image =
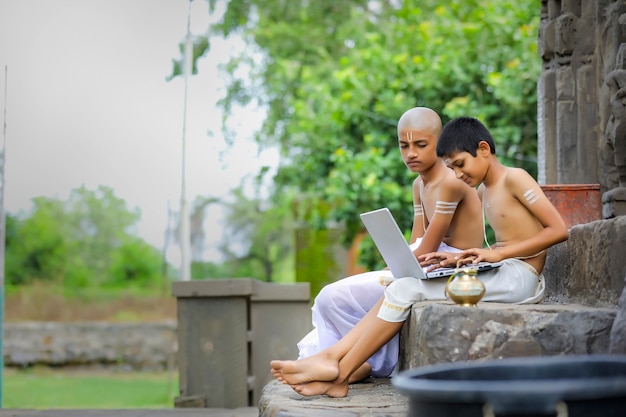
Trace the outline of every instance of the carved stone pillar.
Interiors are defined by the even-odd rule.
[[[602,69],[603,83],[602,89],[604,93],[601,98],[604,112],[603,136],[600,144],[601,154],[605,168],[607,190],[603,195],[603,217],[608,218],[626,214],[626,0],[606,2],[603,15],[599,16],[599,31],[606,42],[598,47],[599,63]]]
[[[542,71],[538,85],[538,181],[543,184],[557,182],[557,157],[558,153],[556,127],[556,64],[554,59],[555,53],[555,18],[559,14],[554,5],[554,1],[543,0],[541,6],[541,14],[539,30],[539,51],[543,64]]]
[[[603,218],[609,218],[626,214],[626,0],[541,0],[541,19],[538,37],[539,51],[542,61],[542,72],[538,84],[538,134],[539,140],[538,149],[542,154],[538,159],[539,182],[543,184],[600,184],[603,195]]]

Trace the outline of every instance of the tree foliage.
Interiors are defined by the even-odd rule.
[[[231,195],[233,200],[224,202],[227,214],[224,230],[225,239],[221,247],[222,252],[226,255],[229,264],[234,271],[248,270],[253,278],[268,282],[279,281],[281,270],[293,250],[293,221],[292,200],[286,196],[270,202],[257,195],[252,198],[246,196],[242,188],[234,189]]]
[[[384,206],[390,208],[403,228],[408,229],[412,220],[410,186],[412,179],[399,158],[395,128],[397,119],[407,108],[425,105],[436,110],[445,120],[461,115],[475,116],[487,124],[496,140],[498,154],[506,164],[524,167],[535,175],[536,135],[536,81],[541,70],[536,41],[539,22],[539,3],[508,0],[459,0],[443,3],[433,0],[377,1],[231,0],[222,19],[196,40],[195,58],[209,49],[211,36],[241,35],[251,46],[234,58],[223,69],[230,77],[227,93],[221,103],[227,117],[232,117],[234,106],[255,103],[267,110],[267,116],[256,136],[259,145],[280,147],[282,160],[274,179],[277,194],[289,190],[296,192],[303,217],[315,228],[326,228],[330,222],[344,223],[348,242],[361,228],[357,213]],[[212,11],[218,0],[208,0]]]
[[[140,218],[139,210],[129,210],[124,201],[116,197],[111,188],[102,186],[90,191],[83,186],[72,191],[68,199],[64,201],[55,198],[39,197],[33,199],[33,208],[30,212],[7,216],[6,267],[6,277],[9,284],[27,284],[37,280],[53,281],[76,287],[95,285],[142,285],[159,284],[162,259],[157,250],[131,233],[132,228]]]

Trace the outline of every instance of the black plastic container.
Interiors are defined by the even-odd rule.
[[[511,358],[497,360],[449,363],[429,366],[404,371],[391,379],[394,386],[409,397],[409,417],[464,417],[503,416],[514,417],[537,416],[582,417],[626,417],[626,355],[567,355],[563,356]]]

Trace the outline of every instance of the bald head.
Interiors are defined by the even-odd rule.
[[[415,107],[406,111],[400,118],[398,122],[397,129],[398,136],[400,136],[401,132],[412,131],[418,131],[430,133],[435,137],[438,138],[442,129],[442,123],[438,114],[430,108],[422,107]]]

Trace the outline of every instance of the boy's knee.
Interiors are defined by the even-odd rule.
[[[397,279],[388,286],[385,292],[385,298],[389,299],[390,298],[397,302],[404,304],[411,304],[421,299],[418,291],[416,291],[416,278],[408,277],[406,278],[401,278]]]
[[[328,284],[322,288],[318,294],[315,298],[314,302],[319,308],[323,308],[333,304],[337,297],[336,298],[337,293],[336,286],[332,284]]]

